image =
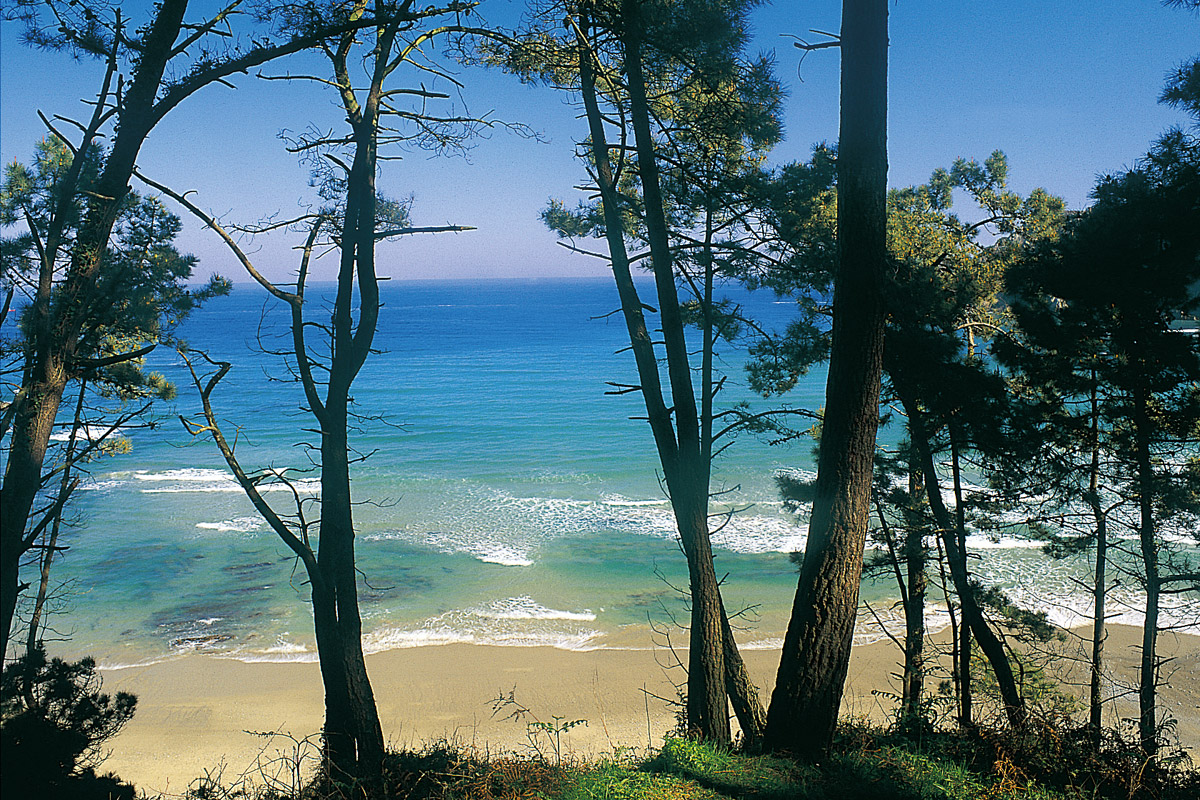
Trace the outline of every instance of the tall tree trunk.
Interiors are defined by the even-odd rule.
[[[958,661],[957,666],[959,677],[959,723],[965,729],[973,728],[973,648],[972,629],[970,625],[963,625],[959,632],[959,639],[956,653]],[[953,536],[956,540],[959,553],[963,554],[965,568],[966,539],[965,508],[961,485],[960,457],[956,425],[952,421],[949,426],[950,434],[952,478],[955,501],[954,526]]]
[[[1093,748],[1098,749],[1101,743],[1103,698],[1102,685],[1104,650],[1106,634],[1107,560],[1107,516],[1103,508],[1099,494],[1100,448],[1098,399],[1093,370],[1093,384],[1091,392],[1091,462],[1089,470],[1089,489],[1087,501],[1092,513],[1095,530],[1096,550],[1093,586],[1094,604],[1089,690],[1089,737]]]
[[[650,125],[647,90],[642,70],[642,25],[639,0],[627,0],[622,4],[624,63],[645,217],[667,361],[667,371],[673,405],[677,443],[673,451],[677,470],[664,472],[685,554],[688,560],[692,604],[689,636],[688,725],[690,734],[710,741],[729,742],[730,734],[724,660],[725,642],[719,586],[714,569],[708,521],[709,463],[703,451],[700,424],[684,330],[685,326],[677,291],[664,205],[659,183],[656,148]]]
[[[1156,652],[1161,584],[1153,507],[1154,495],[1154,471],[1150,446],[1149,392],[1141,387],[1134,390],[1133,417],[1139,505],[1139,539],[1145,576],[1146,604],[1139,678],[1139,738],[1143,753],[1150,758],[1156,756],[1159,747],[1156,705],[1158,662]]]
[[[886,253],[887,0],[844,0],[842,18],[841,118],[838,155],[837,218],[839,259],[834,302],[833,340],[826,394],[826,409],[818,459],[818,475],[805,556],[768,716],[766,747],[813,758],[826,750],[831,743],[848,666],[859,591],[872,481],[883,348],[884,310],[881,289]]]
[[[334,304],[332,356],[322,422],[321,459],[321,520],[318,562],[332,595],[339,652],[333,654],[344,685],[345,712],[338,708],[339,720],[345,722],[347,744],[353,743],[354,774],[371,797],[382,794],[384,742],[376,704],[366,669],[362,645],[362,628],[358,600],[348,442],[350,388],[371,349],[378,313],[378,291],[374,267],[376,192],[375,186],[378,84],[374,85],[359,119],[352,120],[356,149],[347,179],[347,193],[341,232],[338,288]],[[353,325],[353,295],[357,286],[360,300],[358,326]],[[390,43],[380,42],[381,52],[390,52]]]
[[[920,508],[920,500],[924,491],[920,473],[909,466],[909,504],[905,511],[907,529],[904,547],[907,577],[907,595],[904,608],[906,625],[904,670],[902,688],[902,718],[911,722],[923,721],[923,709],[925,625],[925,608],[928,583],[925,535],[927,526]]]

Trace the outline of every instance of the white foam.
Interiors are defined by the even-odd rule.
[[[319,663],[319,655],[315,652],[280,653],[269,651],[254,652],[240,651],[212,654],[216,657],[231,659],[247,663]]]
[[[167,660],[166,658],[156,657],[149,658],[127,663],[121,662],[108,662],[101,660],[98,665],[98,669],[103,672],[131,669],[139,669],[155,665],[163,662]]]
[[[125,475],[137,481],[153,484],[152,487],[138,489],[143,493],[242,493],[243,489],[231,474],[223,470],[207,468],[182,468],[155,472],[141,470],[130,473],[113,473],[109,478],[115,478]],[[315,479],[292,479],[290,485],[303,494],[317,494],[320,489],[320,481]],[[292,492],[291,487],[277,480],[268,479],[259,482],[256,487],[260,493],[279,492]],[[285,474],[286,470],[266,470],[267,475],[279,476]]]
[[[477,539],[471,531],[457,530],[455,531],[432,531],[422,534],[415,534],[409,531],[399,531],[368,535],[365,540],[372,541],[396,539],[424,544],[445,553],[468,553],[483,562],[507,566],[530,566],[534,564],[531,554],[532,543],[522,546],[522,543],[504,543],[489,539]]]
[[[368,652],[378,652],[386,650],[460,643],[505,646],[546,646],[570,650],[587,650],[597,648],[596,641],[603,632],[578,624],[595,621],[596,615],[589,610],[579,612],[554,609],[541,605],[527,595],[496,600],[482,606],[450,611],[426,620],[416,628],[383,628],[364,635],[364,649]]]
[[[86,425],[79,428],[77,437],[90,441],[94,441],[104,438],[111,440],[122,435],[124,429],[120,427],[112,427],[101,425],[90,426]],[[70,440],[71,430],[53,432],[50,437],[50,441],[65,442]]]
[[[494,601],[486,608],[477,612],[482,616],[494,619],[508,619],[512,620],[527,619],[558,620],[593,621],[597,615],[589,610],[582,612],[562,611],[548,608],[537,603],[530,596],[520,596]]]
[[[86,480],[79,485],[78,490],[83,491],[100,491],[119,488],[126,485],[126,481],[108,479],[110,480]]]
[[[481,552],[476,553],[476,557],[482,562],[508,566],[532,566],[534,562],[527,553],[517,549],[500,546],[490,548],[483,548]]]
[[[385,629],[364,635],[364,652],[370,654],[395,649],[408,649],[418,647],[460,644],[523,647],[535,647],[540,646],[575,651],[585,651],[597,649],[596,641],[602,634],[598,631],[584,631],[573,633],[507,632],[489,634],[459,630],[447,627],[425,627],[417,629]]]
[[[777,468],[772,474],[776,477],[788,477],[794,480],[808,483],[816,480],[817,476],[817,472],[796,467]]]
[[[510,566],[529,566],[536,562],[537,551],[548,542],[606,531],[671,540],[678,536],[674,511],[664,498],[633,498],[611,493],[595,500],[517,496],[504,492],[469,486],[460,491],[448,491],[436,517],[422,520],[423,528],[409,527],[367,534],[364,541],[396,540],[429,547],[447,553],[466,553],[484,562]],[[729,551],[750,554],[803,550],[807,529],[782,511],[778,503],[764,503],[734,515],[728,523],[720,513],[715,513],[709,524],[722,529],[712,537],[714,545]]]
[[[803,551],[806,545],[808,529],[807,524],[799,524],[781,516],[752,515],[745,514],[733,516],[729,523],[712,535],[712,541],[715,546],[734,552],[746,554],[761,554],[774,552],[785,553]],[[719,518],[713,521],[716,525],[720,524]]]
[[[255,663],[263,662],[270,663],[311,663],[319,660],[319,654],[314,650],[310,650],[306,645],[289,641],[281,635],[277,638],[275,645],[257,651],[237,650],[222,654],[222,657],[233,658],[240,661]]]
[[[137,480],[151,482],[208,482],[226,480],[233,480],[225,470],[201,468],[182,468],[156,472],[141,470],[126,474]],[[113,473],[114,477],[123,473]]]
[[[1039,549],[1045,547],[1045,542],[1040,540],[1011,536],[994,537],[984,534],[968,534],[967,539],[967,552],[983,550],[1026,549]]]
[[[265,529],[261,517],[239,517],[234,519],[217,522],[204,522],[196,523],[195,527],[222,532],[252,532]]]
[[[669,506],[668,500],[662,499],[636,500],[617,495],[607,494],[602,496],[601,501],[603,505],[620,508],[625,507],[633,508],[646,507],[664,508]]]

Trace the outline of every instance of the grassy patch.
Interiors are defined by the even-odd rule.
[[[932,732],[915,741],[868,726],[845,725],[826,760],[811,765],[771,756],[751,756],[684,739],[667,739],[660,750],[644,760],[618,757],[582,763],[557,763],[545,758],[485,757],[446,742],[387,756],[387,798],[410,800],[857,800],[1127,800],[1181,800],[1199,796],[1200,774],[1191,769],[1160,770],[1157,781],[1131,785],[1126,762],[1117,758],[1103,770],[1085,760],[1062,760],[1068,751],[1033,738],[1037,734]],[[296,798],[285,792],[253,792],[244,787],[210,787],[210,791],[191,795],[199,799],[327,800],[313,783]],[[361,795],[334,790],[329,800]]]

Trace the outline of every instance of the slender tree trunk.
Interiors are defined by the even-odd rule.
[[[1106,629],[1107,565],[1107,516],[1102,506],[1099,494],[1100,450],[1098,395],[1094,384],[1095,376],[1093,371],[1093,385],[1091,393],[1091,461],[1089,473],[1089,492],[1087,500],[1092,513],[1095,527],[1096,553],[1093,586],[1094,604],[1089,691],[1089,736],[1093,748],[1098,749],[1101,743],[1103,694],[1102,683]]]
[[[57,548],[63,513],[61,501],[48,532],[44,537],[43,550],[39,560],[40,564],[38,587],[27,633],[26,651],[31,654],[37,647],[40,641],[39,630],[41,626],[45,605],[49,596],[50,571]],[[72,468],[82,421],[83,409],[86,395],[87,381],[80,381],[80,386],[64,458],[64,465],[59,487],[60,497],[72,491],[74,478]]]
[[[973,652],[972,626],[968,618],[968,613],[965,604],[960,603],[964,623],[959,628],[955,651],[956,664],[955,668],[958,676],[959,696],[958,718],[960,726],[966,729],[974,728],[973,709],[973,670],[972,666]],[[954,572],[953,566],[951,570],[953,576]]]
[[[689,636],[688,723],[690,734],[710,741],[729,742],[730,734],[724,660],[725,645],[719,587],[713,563],[708,521],[709,465],[702,448],[701,431],[671,253],[664,206],[659,183],[655,143],[650,126],[647,91],[642,70],[642,25],[638,0],[625,0],[622,7],[624,58],[631,118],[638,157],[637,165],[645,211],[645,222],[660,312],[677,439],[674,455],[678,468],[674,476],[664,470],[685,554],[688,558],[692,606]]]
[[[928,582],[925,537],[926,525],[919,503],[924,491],[920,473],[909,468],[909,507],[905,509],[907,529],[904,548],[907,577],[907,595],[904,608],[906,625],[904,669],[902,691],[902,718],[912,721],[923,720],[924,652],[926,628],[925,623],[925,610]]]
[[[1150,443],[1149,393],[1141,387],[1134,390],[1133,417],[1139,505],[1139,539],[1145,576],[1146,605],[1139,678],[1139,738],[1143,753],[1150,758],[1155,757],[1159,747],[1156,704],[1158,661],[1156,652],[1161,584],[1153,507],[1154,495],[1154,473]]]
[[[934,540],[938,551],[938,567],[942,592],[946,605],[949,623],[951,646],[951,679],[956,698],[961,698],[962,682],[959,670],[959,660],[958,655],[961,642],[961,630],[959,610],[951,593],[952,579],[947,575],[946,566],[948,559],[946,555],[941,536],[935,536]]]
[[[881,287],[886,255],[886,222],[887,0],[844,0],[842,20],[841,120],[838,159],[838,233],[839,263],[835,288],[833,341],[826,394],[826,411],[818,459],[818,475],[805,555],[768,716],[766,747],[812,758],[826,751],[832,739],[848,666],[857,606],[871,492],[883,347],[884,312]]]
[[[965,730],[974,727],[973,712],[973,650],[972,629],[970,625],[964,625],[960,630],[957,651],[958,664],[957,668],[960,679],[959,712],[959,723]],[[954,528],[953,535],[957,542],[959,553],[963,554],[965,568],[966,539],[965,510],[961,488],[960,457],[957,440],[956,427],[952,421],[950,427],[952,476],[955,499]]]
[[[384,743],[377,707],[365,666],[355,564],[353,512],[349,469],[348,414],[350,388],[371,348],[378,312],[378,294],[374,269],[376,136],[378,116],[373,104],[377,99],[373,89],[360,119],[354,120],[355,154],[347,179],[347,196],[341,235],[341,255],[333,322],[333,349],[322,426],[321,457],[321,523],[318,562],[331,593],[337,634],[334,672],[340,672],[339,680],[344,683],[344,697],[336,697],[338,721],[345,723],[345,744],[354,746],[346,761],[354,764],[354,774],[371,797],[382,794]],[[357,283],[361,305],[357,327],[353,326],[353,294]],[[390,45],[379,44],[384,53],[390,52]]]
[[[751,679],[736,643],[735,637],[722,602],[721,613],[725,646],[726,689],[742,732],[742,747],[748,752],[758,752],[761,748],[766,722],[766,710],[760,698],[757,688]]]

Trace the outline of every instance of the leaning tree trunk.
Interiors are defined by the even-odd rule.
[[[764,735],[767,748],[813,758],[825,751],[832,741],[849,661],[859,591],[872,482],[883,348],[884,309],[881,288],[886,252],[886,222],[887,0],[844,0],[842,20],[841,119],[838,160],[838,233],[839,263],[836,278],[833,337],[816,487],[805,555]]]
[[[42,486],[41,476],[49,439],[62,399],[80,331],[89,317],[87,310],[94,301],[94,286],[142,144],[156,120],[151,111],[187,7],[187,0],[163,0],[149,29],[141,40],[140,57],[132,79],[122,97],[120,122],[100,176],[90,195],[87,211],[71,251],[71,261],[59,295],[51,309],[49,286],[39,287],[38,298],[46,300],[41,319],[34,321],[36,332],[23,384],[29,387],[24,402],[13,421],[8,459],[0,495],[0,659],[7,651],[18,597],[23,588],[19,581],[19,562],[30,546],[25,533],[36,497]]]
[[[994,672],[1007,718],[1013,728],[1023,727],[1026,716],[1026,709],[1002,643],[986,622],[971,583],[966,560],[966,551],[960,545],[959,530],[946,507],[942,497],[923,414],[900,376],[893,374],[892,379],[909,420],[911,439],[921,466],[931,511],[940,534],[955,590],[959,598],[962,620],[960,639],[968,640],[962,630],[967,629],[986,657]],[[960,673],[960,692],[969,691],[969,673]]]
[[[749,753],[757,752],[761,749],[766,722],[766,711],[760,699],[757,688],[751,679],[737,645],[736,640],[722,601],[721,614],[724,638],[725,687],[742,732],[742,748]]]

